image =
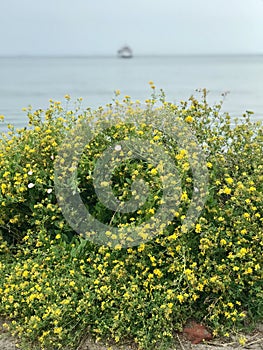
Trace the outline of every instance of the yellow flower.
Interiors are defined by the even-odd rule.
[[[179,154],[176,155],[176,159],[179,160],[183,159],[186,155],[187,153],[187,151],[183,149],[182,149]]]
[[[177,298],[181,304],[184,300],[184,296],[180,294],[181,295],[177,295]]]
[[[231,189],[226,186],[225,186],[223,190],[224,193],[228,195],[231,193]]]
[[[200,224],[196,224],[195,228],[195,232],[200,233],[202,229]]]
[[[188,197],[187,193],[184,191],[181,196],[181,200],[183,201],[187,201]]]
[[[187,116],[185,119],[186,122],[188,123],[192,123],[194,120],[192,116]]]
[[[227,243],[225,239],[221,239],[220,241],[220,245],[226,245]]]
[[[140,252],[144,251],[145,247],[145,244],[143,243],[139,245],[138,250]]]
[[[243,346],[245,345],[247,341],[246,337],[242,336],[239,338],[239,343],[242,347]]]
[[[156,275],[160,278],[164,275],[163,274],[160,269],[154,269],[153,273]]]
[[[231,178],[229,177],[224,180],[229,184],[233,184],[234,180]]]
[[[29,271],[25,270],[26,271],[23,271],[22,275],[25,279],[26,278],[29,276]]]
[[[61,334],[62,332],[62,327],[55,327],[54,329],[54,333],[57,334]]]
[[[250,267],[249,267],[245,270],[244,274],[252,274],[253,273],[253,269]]]
[[[7,186],[6,184],[2,183],[1,186],[1,191],[4,195],[5,194]]]
[[[152,168],[154,169],[150,169],[152,170],[150,171],[152,175],[156,175],[158,172],[159,171],[155,168]]]

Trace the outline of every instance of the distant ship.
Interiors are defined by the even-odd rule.
[[[118,50],[118,56],[122,58],[132,58],[133,56],[133,54],[131,48],[128,46],[124,46]]]

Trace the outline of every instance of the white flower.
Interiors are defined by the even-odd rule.
[[[48,195],[49,194],[52,193],[53,190],[50,188],[48,189],[47,190]]]
[[[30,189],[34,187],[36,185],[32,183],[29,183],[28,185],[28,189],[29,187]]]
[[[33,173],[33,171],[31,169],[29,172],[28,170],[28,175],[32,175]]]
[[[116,151],[120,151],[122,149],[121,145],[116,145],[115,148]]]
[[[49,157],[53,160],[54,160],[54,156],[53,154]]]

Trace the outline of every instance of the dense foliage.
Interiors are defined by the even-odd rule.
[[[27,128],[16,130],[11,126],[0,140],[0,296],[0,314],[12,321],[8,327],[25,341],[43,349],[76,348],[79,341],[87,333],[103,340],[109,339],[119,342],[134,340],[141,349],[167,348],[173,337],[173,332],[180,329],[190,317],[211,327],[215,336],[239,329],[262,317],[262,274],[263,196],[262,125],[251,121],[249,112],[238,120],[232,120],[228,114],[220,112],[221,104],[208,106],[205,90],[201,102],[193,97],[177,105],[167,102],[162,91],[158,97],[152,84],[153,94],[143,105],[127,96],[122,101],[118,100],[118,91],[112,104],[94,111],[81,109],[80,99],[74,108],[70,108],[70,97],[66,96],[65,107],[59,102],[51,102],[47,110],[28,111],[29,124]],[[151,238],[136,231],[143,241],[137,245],[108,244],[99,245],[76,234],[63,216],[55,194],[54,164],[61,144],[68,134],[80,121],[85,121],[99,131],[85,149],[77,167],[77,188],[87,208],[100,221],[112,228],[135,227],[152,218],[162,203],[163,190],[159,167],[139,159],[130,158],[122,161],[112,174],[111,185],[114,195],[121,201],[127,202],[133,196],[132,183],[141,178],[149,184],[149,193],[143,206],[134,212],[121,213],[110,210],[100,202],[93,185],[93,174],[97,160],[108,147],[131,137],[149,141],[154,146],[163,146],[179,171],[181,180],[180,205],[174,212],[173,219]],[[187,150],[182,148],[161,130],[153,128],[152,121],[165,113],[175,122],[179,120],[184,122],[198,141],[206,160],[206,167],[209,177],[207,198],[196,222],[186,231],[184,221],[194,193],[193,172]],[[107,120],[114,120],[114,127],[102,127]],[[106,235],[111,236],[110,228]]]

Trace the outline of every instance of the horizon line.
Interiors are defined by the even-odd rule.
[[[4,54],[0,54],[0,58],[118,58],[118,55],[108,54]],[[193,56],[197,57],[212,56],[263,56],[263,52],[253,53],[246,53],[239,53],[174,53],[158,54],[154,53],[150,54],[138,54],[133,56],[132,58],[155,57],[180,57]]]

